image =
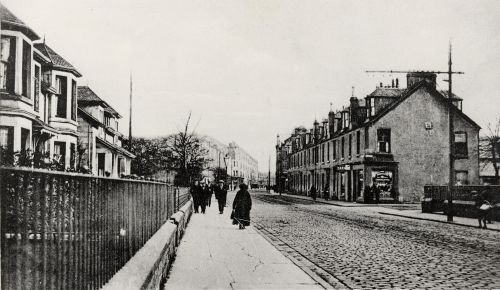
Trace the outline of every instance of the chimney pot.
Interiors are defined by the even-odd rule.
[[[396,78],[396,88],[399,88],[399,80],[400,79]]]
[[[383,83],[381,81],[380,83],[380,88],[384,87],[383,86]]]
[[[395,83],[393,78],[392,80],[392,84],[391,87],[394,88],[395,87]]]

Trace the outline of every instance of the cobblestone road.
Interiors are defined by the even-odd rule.
[[[338,207],[275,195],[269,196],[264,193],[252,192],[254,203],[252,210],[252,219],[265,228],[271,230],[284,241],[315,264],[321,267],[350,288],[428,288],[467,289],[500,289],[500,233],[491,231],[417,220],[381,215],[370,209],[361,207],[352,208]]]

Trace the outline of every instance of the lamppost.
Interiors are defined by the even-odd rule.
[[[227,153],[224,157],[224,161],[226,173],[226,181],[227,183],[230,176],[228,173],[228,164],[227,164],[229,159],[229,155]]]

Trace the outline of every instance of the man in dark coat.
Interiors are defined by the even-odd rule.
[[[207,182],[204,187],[204,195],[206,200],[206,204],[209,208],[211,206],[212,190],[212,189]]]
[[[251,197],[247,189],[248,189],[247,185],[242,184],[239,186],[240,190],[237,193],[234,199],[233,204],[233,224],[239,224],[239,229],[244,229],[245,227],[250,225],[250,212],[252,205]]]
[[[380,199],[380,195],[381,191],[375,183],[374,183],[372,187],[372,193],[374,196],[377,204],[379,203]]]
[[[227,190],[223,181],[221,180],[220,180],[215,192],[217,200],[218,200],[219,213],[222,214],[223,214],[224,209],[226,202],[227,194]]]
[[[202,187],[200,186],[198,181],[195,181],[193,185],[192,185],[190,189],[190,193],[193,199],[194,211],[194,213],[198,213],[199,211],[199,209],[202,204],[201,203],[203,192]],[[204,212],[204,207],[202,206],[202,212]]]
[[[316,195],[317,195],[315,186],[313,184],[310,189],[310,195],[314,201],[315,199],[316,201]]]

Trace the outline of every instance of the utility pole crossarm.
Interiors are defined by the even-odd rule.
[[[408,70],[367,70],[364,72],[369,73],[386,73],[390,74],[395,73],[393,74],[415,73],[425,73],[444,74],[448,74],[451,72],[447,71],[426,71]],[[460,71],[457,71],[453,72],[450,73],[454,74],[463,74],[465,73]]]

